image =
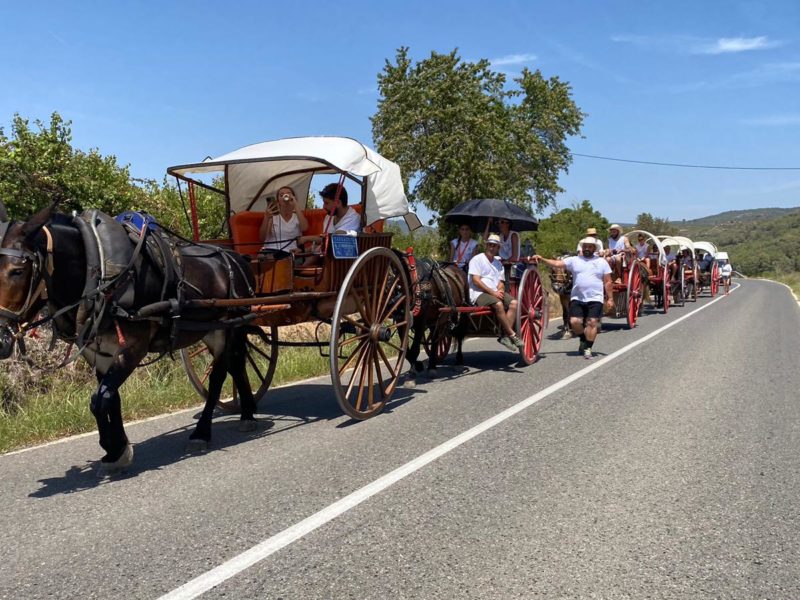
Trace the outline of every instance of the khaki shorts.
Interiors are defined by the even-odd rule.
[[[486,293],[481,293],[477,298],[474,303],[477,306],[485,307],[486,306],[493,306],[500,301],[496,296]],[[503,304],[506,309],[508,309],[513,299],[506,291],[504,294]]]

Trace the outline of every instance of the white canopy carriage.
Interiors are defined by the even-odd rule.
[[[630,239],[632,245],[639,234],[643,235],[646,239],[646,243],[655,245],[658,255],[653,264],[652,260],[648,277],[648,283],[650,288],[662,301],[662,306],[664,313],[668,312],[670,301],[669,287],[670,287],[668,268],[668,264],[663,242],[659,237],[645,230],[634,230],[623,234]]]
[[[697,301],[697,283],[699,280],[699,269],[695,255],[696,247],[694,242],[689,237],[673,235],[675,236],[658,236],[661,242],[664,247],[674,247],[682,251],[689,250],[692,258],[690,266],[681,261],[678,275],[680,288],[675,295],[682,306],[686,300],[691,297],[692,301]]]
[[[230,239],[206,242],[230,247],[249,258],[256,285],[253,297],[195,301],[248,308],[251,319],[248,331],[248,376],[257,399],[264,395],[271,384],[280,345],[301,345],[328,348],[334,393],[343,411],[354,419],[366,419],[380,412],[392,396],[398,382],[408,343],[411,314],[410,254],[400,256],[391,249],[391,233],[383,233],[383,219],[402,216],[412,231],[421,225],[409,208],[399,167],[354,139],[342,137],[298,137],[254,144],[204,161],[169,167],[168,174],[188,183],[193,233],[196,240],[200,239],[194,185],[219,193],[225,204]],[[260,229],[269,202],[283,186],[290,186],[302,205],[308,224],[303,234],[322,237],[323,243],[292,253],[280,251],[258,252],[263,242]],[[361,215],[362,231],[351,235],[328,234],[324,230],[326,210],[305,207],[315,175],[338,175],[341,187],[348,180],[360,187],[360,200],[347,202]],[[200,395],[206,395],[209,363],[203,348],[182,351],[183,364]],[[314,342],[278,341],[279,326],[317,322]],[[221,175],[222,187],[209,182],[209,175]]]
[[[717,256],[719,251],[715,244],[707,241],[699,241],[694,244],[696,251],[701,251],[708,254],[710,258],[710,262],[706,268],[700,269],[698,282],[701,287],[708,289],[711,296],[715,296],[718,290],[719,274],[719,268]]]

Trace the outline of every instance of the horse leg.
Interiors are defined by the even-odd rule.
[[[132,464],[133,458],[133,449],[125,433],[121,410],[121,398],[118,390],[133,370],[117,366],[105,372],[97,371],[98,388],[91,398],[90,409],[97,423],[101,446],[106,453],[102,458],[100,470],[101,474],[112,474]]]
[[[463,348],[463,344],[466,334],[466,318],[462,316],[453,332],[454,339],[456,340],[456,365],[464,365]]]
[[[244,432],[254,431],[257,427],[255,416],[256,403],[254,398],[246,371],[247,350],[245,330],[240,328],[232,331],[229,337],[229,349],[227,363],[227,369],[232,377],[240,398],[241,408],[239,431]]]
[[[562,339],[570,339],[572,336],[569,314],[569,303],[570,301],[568,296],[561,295],[560,298],[562,309],[562,321],[563,325],[562,330]]]
[[[214,360],[209,378],[208,392],[203,410],[194,430],[190,436],[186,451],[193,452],[203,451],[207,449],[211,439],[211,425],[213,412],[219,399],[224,381],[227,374],[223,357],[219,354],[215,354],[210,346]]]
[[[413,339],[407,350],[406,359],[409,363],[409,371],[406,379],[404,383],[404,387],[412,388],[416,386],[416,375],[425,368],[419,358],[422,338],[424,334],[424,327],[421,322],[421,319],[416,318],[413,327]]]

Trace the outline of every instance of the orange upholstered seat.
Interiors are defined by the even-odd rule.
[[[258,232],[264,217],[264,212],[245,211],[233,215],[230,219],[230,224],[233,241],[234,250],[239,253],[252,256],[256,255],[264,243]],[[326,211],[321,209],[307,209],[303,211],[309,224],[308,230],[303,235],[313,235],[321,233]],[[384,223],[382,220],[370,225],[373,232],[383,232]],[[360,214],[362,210],[362,205],[356,205],[352,207]]]

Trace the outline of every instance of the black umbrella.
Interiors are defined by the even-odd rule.
[[[518,232],[525,231],[538,231],[538,220],[520,207],[507,200],[495,199],[475,199],[463,202],[448,212],[445,216],[445,222],[459,225],[468,224],[476,231],[482,232],[488,219],[492,218],[494,225],[500,219],[510,220],[511,224],[511,229]]]

